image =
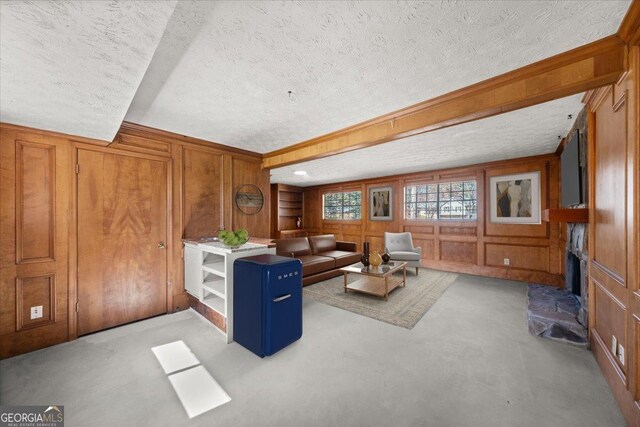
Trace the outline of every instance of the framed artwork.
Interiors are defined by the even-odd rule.
[[[393,219],[393,188],[389,187],[369,188],[369,220],[378,220],[389,221]]]
[[[533,172],[491,177],[490,176],[489,187],[490,222],[495,223],[520,224],[539,224],[541,221],[541,209],[540,200],[541,196],[540,187],[540,172]]]

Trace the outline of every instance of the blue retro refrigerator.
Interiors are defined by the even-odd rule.
[[[260,357],[268,356],[273,354],[302,337],[302,266],[300,260],[276,255],[266,254],[237,259],[234,263],[233,318],[234,340]]]

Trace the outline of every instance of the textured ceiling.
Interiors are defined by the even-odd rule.
[[[629,5],[628,1],[469,1],[405,2],[222,2],[181,2],[173,15],[144,80],[126,116],[129,121],[264,153],[360,122],[503,73],[615,33]]]
[[[558,136],[566,136],[582,106],[581,101],[582,95],[575,95],[524,109],[387,143],[364,149],[272,170],[271,182],[305,186],[406,173],[439,169],[549,153],[554,152],[559,144]],[[308,176],[298,176],[294,174],[296,170],[308,171]],[[568,119],[569,114],[573,114],[573,119]]]
[[[105,1],[1,1],[0,9],[0,121],[111,141],[116,133],[136,92],[175,6],[176,1],[149,1],[127,2]]]
[[[352,2],[118,1],[0,1],[0,121],[111,141],[124,118],[133,122],[263,153],[330,132],[468,85],[585,44],[616,32],[630,1],[512,1]],[[309,184],[440,168],[554,151],[558,134],[564,134],[570,125],[565,116],[581,109],[577,96],[520,111],[350,153],[273,171],[273,181]],[[296,179],[291,170],[305,168],[311,176]]]

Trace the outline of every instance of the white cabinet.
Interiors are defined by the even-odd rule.
[[[226,322],[226,331],[221,331],[225,334],[227,343],[233,342],[233,264],[236,259],[246,257],[263,254],[275,254],[275,248],[270,248],[264,245],[247,243],[236,249],[230,249],[217,242],[199,243],[185,242],[184,256],[185,290],[225,318]]]
[[[184,264],[185,286],[185,290],[190,294],[199,299],[201,299],[201,290],[200,267],[199,269],[201,252],[197,247],[197,245],[185,244],[184,253]]]

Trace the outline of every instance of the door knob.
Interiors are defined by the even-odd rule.
[[[164,249],[166,247],[164,242],[159,242],[157,246],[160,249]]]

